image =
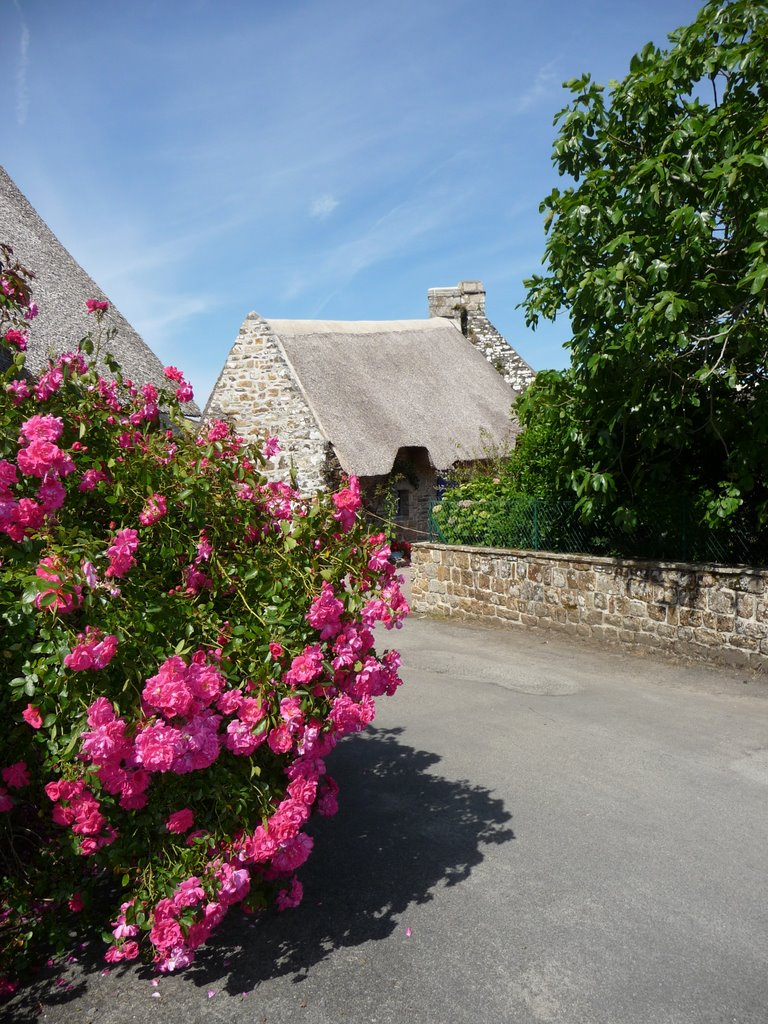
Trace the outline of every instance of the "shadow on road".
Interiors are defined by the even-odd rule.
[[[304,901],[298,909],[281,913],[272,910],[255,919],[233,909],[218,936],[200,951],[198,962],[186,972],[186,979],[200,986],[214,986],[235,995],[252,989],[264,980],[289,975],[297,983],[336,948],[351,947],[390,936],[409,905],[430,902],[437,887],[459,885],[484,858],[484,847],[514,839],[508,811],[489,791],[468,782],[445,779],[434,771],[440,759],[436,754],[415,749],[401,743],[402,729],[369,728],[365,734],[345,738],[328,760],[329,770],[340,784],[340,810],[337,817],[313,821],[314,852],[300,874],[304,887]],[[87,998],[87,973],[100,971],[105,964],[87,951],[80,956],[81,973],[70,992],[41,983],[14,999],[15,1020],[31,1020],[40,1003],[59,1004]],[[124,973],[146,978],[153,976],[144,968],[130,967]],[[62,1006],[62,1019],[72,1011]]]

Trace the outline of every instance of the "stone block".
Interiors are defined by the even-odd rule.
[[[676,626],[669,625],[665,623],[660,622],[653,625],[653,629],[648,631],[654,633],[655,635],[664,639],[674,639],[679,634]]]
[[[711,590],[708,595],[707,602],[707,606],[709,610],[717,613],[724,614],[733,613],[736,603],[736,596],[734,591],[730,590]]]
[[[757,638],[741,634],[735,633],[728,637],[727,644],[730,647],[736,648],[748,651],[757,650],[760,642]]]
[[[736,597],[736,614],[743,619],[750,619],[755,615],[756,603],[754,595],[747,593],[737,592]]]
[[[730,647],[722,647],[717,654],[717,661],[729,666],[738,667],[749,665],[750,661],[750,656],[748,652]]]
[[[740,576],[738,582],[738,588],[740,591],[755,595],[760,595],[764,593],[765,589],[766,578],[768,578],[768,573],[764,572],[762,573],[745,573]]]
[[[697,628],[702,625],[702,613],[699,609],[686,607],[681,607],[678,611],[680,625]]]
[[[552,573],[551,586],[558,588],[563,588],[566,584],[566,576],[562,569],[558,568],[553,568]]]
[[[605,572],[595,572],[593,586],[595,591],[605,594],[612,594],[624,589],[623,581],[611,573]]]
[[[593,636],[601,640],[614,642],[618,640],[619,631],[614,627],[603,624],[595,624],[592,629]]]
[[[695,631],[695,642],[703,646],[710,647],[716,647],[721,645],[721,639],[718,633],[703,626]]]
[[[718,614],[716,617],[716,627],[720,633],[731,635],[730,634],[734,631],[736,618],[733,614]]]
[[[736,622],[734,630],[734,636],[744,636],[752,638],[757,641],[761,641],[768,638],[768,623],[748,621],[741,620]]]

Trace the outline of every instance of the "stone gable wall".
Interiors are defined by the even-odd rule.
[[[534,380],[535,372],[508,343],[483,313],[468,311],[466,325],[468,340],[477,347],[511,387],[518,392],[524,391]]]
[[[415,612],[556,631],[560,633],[729,665],[768,669],[768,570],[678,563],[657,563],[596,557],[418,543],[412,548],[412,605]]]
[[[277,435],[283,450],[273,461],[266,474],[270,479],[287,480],[292,462],[296,469],[299,491],[310,493],[326,486],[330,478],[338,475],[339,467],[329,442],[324,438],[302,393],[292,374],[279,341],[267,322],[253,312],[246,319],[224,366],[205,411],[206,418],[221,418],[232,424],[239,434],[249,440],[268,435]]]

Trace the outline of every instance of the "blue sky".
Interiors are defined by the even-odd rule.
[[[3,99],[2,163],[47,223],[163,360],[185,369],[202,405],[249,310],[274,318],[390,319],[426,316],[426,290],[473,278],[485,282],[489,317],[535,369],[566,365],[567,321],[529,331],[517,306],[524,294],[522,279],[539,269],[545,239],[538,203],[558,180],[550,161],[554,115],[566,102],[561,82],[589,70],[601,82],[625,76],[630,58],[649,39],[663,44],[669,31],[693,20],[701,4],[690,0],[386,0],[129,0],[0,0],[0,88]]]

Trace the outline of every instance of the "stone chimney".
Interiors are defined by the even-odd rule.
[[[485,316],[485,291],[481,281],[462,281],[457,286],[445,288],[433,288],[428,290],[428,305],[430,317],[444,317],[456,321],[466,336],[467,332],[468,318],[474,315]]]

